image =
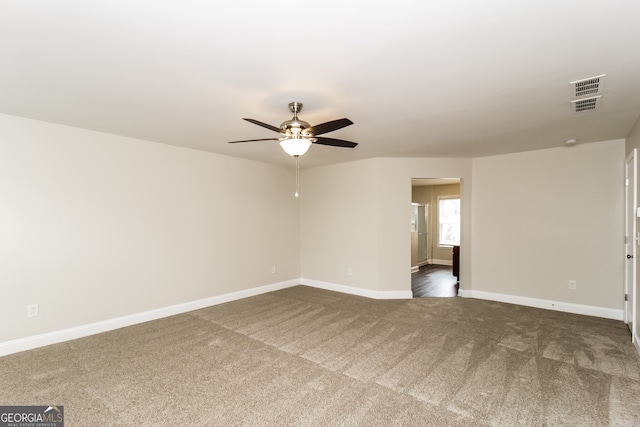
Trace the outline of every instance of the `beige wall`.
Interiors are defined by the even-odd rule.
[[[309,279],[380,292],[410,291],[411,254],[410,250],[411,234],[409,225],[411,216],[411,179],[417,177],[440,177],[463,178],[462,193],[463,205],[463,239],[470,239],[470,210],[464,208],[465,201],[471,206],[471,159],[421,159],[379,158],[303,170],[301,180],[305,191],[302,201],[302,277]],[[463,246],[462,267],[468,281],[461,286],[471,286],[470,257],[465,255]],[[347,271],[349,267],[353,268],[353,276],[348,276]]]
[[[412,187],[412,200],[414,203],[427,204],[429,205],[429,254],[429,258],[436,263],[441,262],[452,263],[452,247],[442,247],[438,246],[438,223],[437,210],[438,198],[442,196],[460,196],[460,184],[447,184],[445,185],[423,186]]]
[[[616,140],[539,151],[473,159],[473,248],[473,290],[616,309],[623,309],[623,239],[624,233],[623,214],[624,140]],[[577,291],[568,290],[568,280],[577,280]]]
[[[371,290],[379,290],[379,266],[377,249],[379,244],[378,227],[378,160],[359,161],[303,170],[301,174],[301,223],[302,277],[313,280]],[[352,269],[352,275],[348,275],[348,269]]]
[[[298,201],[290,194],[295,177],[292,171],[275,166],[139,140],[8,116],[0,115],[0,285],[0,342],[86,324],[300,277],[299,222]],[[26,304],[39,303],[40,316],[26,318]],[[271,274],[271,265],[276,266],[276,274]]]
[[[626,143],[625,148],[626,154],[629,155],[634,148],[638,149],[640,152],[640,117],[631,130],[626,139]]]
[[[612,141],[477,159],[379,158],[301,170],[301,198],[292,198],[293,170],[276,166],[42,122],[0,115],[0,252],[2,258],[0,316],[2,342],[298,278],[303,278],[379,292],[410,292],[410,253],[411,179],[427,177],[461,178],[462,219],[461,290],[481,291],[622,309],[623,166],[625,141]],[[40,317],[26,318],[26,304],[39,303]],[[628,142],[639,145],[637,125]],[[577,280],[578,290],[568,291],[567,280]]]

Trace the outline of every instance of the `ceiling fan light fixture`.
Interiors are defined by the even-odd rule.
[[[307,152],[312,143],[309,139],[305,138],[297,137],[299,138],[288,138],[281,141],[280,144],[284,151],[291,156],[301,156]]]
[[[353,148],[359,144],[353,142],[332,138],[323,137],[317,136],[340,129],[353,124],[351,120],[343,118],[330,121],[311,126],[306,122],[299,119],[297,115],[302,108],[302,103],[296,102],[289,103],[289,109],[293,114],[293,118],[282,123],[279,128],[250,118],[243,118],[247,121],[280,134],[281,138],[267,138],[233,141],[229,141],[229,143],[240,143],[245,142],[279,140],[283,150],[288,154],[296,158],[296,188],[295,197],[299,197],[299,157],[305,154],[313,143],[329,146]]]

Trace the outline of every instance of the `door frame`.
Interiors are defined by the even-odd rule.
[[[427,178],[412,177],[410,180],[410,190],[411,195],[410,200],[412,207],[419,204],[423,204],[429,209],[427,219],[427,243],[428,251],[427,255],[429,263],[439,260],[434,259],[434,249],[437,244],[437,231],[433,231],[437,226],[437,208],[431,199],[427,202],[415,202],[413,197],[414,187],[427,186],[434,186],[450,184],[459,184],[460,211],[460,241],[461,245],[460,260],[460,275],[457,287],[458,291],[457,296],[471,296],[470,291],[465,295],[463,295],[463,271],[467,271],[463,268],[463,254],[466,250],[462,249],[465,241],[465,229],[466,223],[464,219],[464,214],[465,210],[471,207],[465,208],[467,199],[465,196],[465,178],[454,175],[453,177]],[[412,246],[413,244],[413,233],[410,233],[410,240]],[[411,273],[419,271],[412,266]],[[429,173],[425,176],[431,176]]]
[[[636,318],[637,284],[637,253],[638,237],[636,224],[637,212],[637,149],[633,149],[625,161],[625,254],[627,257],[624,262],[624,290],[626,298],[624,304],[624,321],[629,326],[632,337],[632,342],[635,342],[637,326]]]

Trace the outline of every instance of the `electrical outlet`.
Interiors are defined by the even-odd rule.
[[[353,276],[353,270],[352,268],[348,268],[347,270],[347,274],[350,276]]]
[[[31,305],[27,305],[27,317],[34,317],[38,316],[39,312],[39,309],[38,304],[29,304]]]
[[[572,280],[571,279],[568,283],[568,289],[572,290],[576,290],[576,285],[577,287],[576,281]]]
[[[276,268],[275,266],[271,266],[271,272],[272,274],[276,273]]]

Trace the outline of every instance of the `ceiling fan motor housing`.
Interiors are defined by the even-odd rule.
[[[286,135],[295,138],[302,136],[308,137],[312,137],[314,134],[309,134],[303,135],[304,130],[310,127],[310,123],[298,119],[297,114],[302,110],[303,104],[298,102],[291,102],[289,105],[289,109],[294,116],[291,120],[284,121],[281,125],[280,128]]]
[[[294,118],[294,119],[283,122],[280,127],[284,133],[299,134],[305,129],[310,127],[310,124],[307,122]]]

